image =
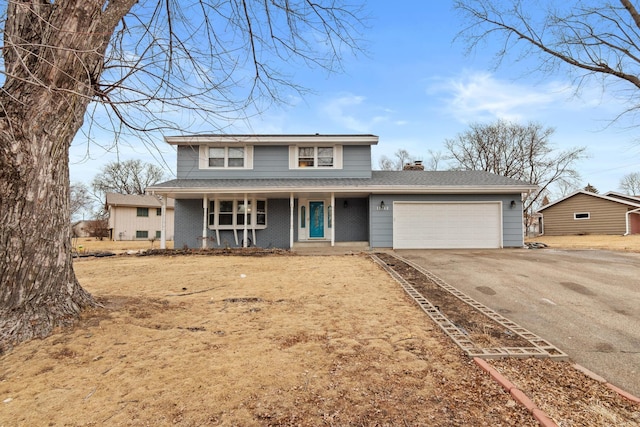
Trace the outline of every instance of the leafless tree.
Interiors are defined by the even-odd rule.
[[[491,124],[472,124],[468,130],[451,139],[444,141],[449,152],[453,168],[460,170],[481,170],[539,185],[539,190],[529,195],[524,204],[525,219],[537,209],[539,202],[550,190],[554,184],[567,184],[579,181],[579,174],[574,168],[577,161],[585,157],[585,147],[562,151],[554,150],[550,142],[550,138],[554,131],[552,128],[545,128],[539,124],[533,123],[522,125],[501,120]]]
[[[629,195],[640,195],[640,172],[632,172],[634,173],[629,173],[624,176],[623,177],[620,182],[619,187],[620,190]]]
[[[396,170],[395,164],[394,164],[393,160],[386,156],[387,155],[383,155],[379,158],[378,165],[379,170],[388,171]]]
[[[431,149],[428,150],[429,156],[428,160],[425,163],[425,170],[434,171],[442,170],[441,169],[443,162],[447,161],[448,159],[447,155],[443,152],[439,150],[435,151]]]
[[[413,156],[405,149],[398,149],[394,154],[395,159],[391,159],[384,155],[380,157],[379,162],[379,166],[380,170],[402,170],[405,165],[413,160]]]
[[[92,204],[92,200],[88,189],[86,185],[82,183],[74,183],[70,185],[70,214],[72,219],[76,218],[82,212],[87,210],[91,208]]]
[[[95,176],[91,184],[95,194],[103,195],[108,192],[124,194],[145,194],[146,187],[160,182],[164,177],[164,171],[159,166],[148,163],[144,163],[140,160],[128,160],[120,162],[109,162],[102,168],[100,173]],[[105,198],[100,198],[103,202]]]
[[[629,106],[625,112],[636,112],[640,107],[637,91],[640,87],[640,15],[635,5],[629,0],[612,1],[578,0],[561,2],[551,1],[509,0],[456,0],[453,6],[461,12],[465,26],[458,36],[465,40],[470,51],[485,48],[484,41],[498,39],[500,43],[496,53],[498,65],[507,57],[517,60],[534,57],[540,58],[534,70],[547,73],[562,69],[569,71],[573,75],[578,90],[588,77],[601,77],[604,89],[611,90],[609,83],[622,82],[620,86],[614,86],[618,93],[627,97]]]
[[[97,218],[99,219],[94,219],[87,221],[86,228],[87,231],[91,237],[94,237],[99,240],[103,240],[104,238],[108,237],[109,233],[108,224],[108,219],[104,218]]]
[[[48,335],[55,327],[71,324],[82,308],[96,303],[79,284],[72,269],[69,198],[69,146],[86,120],[89,139],[94,129],[146,131],[187,126],[196,123],[212,123],[242,114],[249,106],[263,107],[286,98],[292,88],[299,89],[285,70],[294,70],[296,65],[312,65],[338,71],[341,59],[359,48],[360,11],[339,0],[276,0],[270,1],[228,0],[161,1],[115,0],[1,0],[0,28],[3,38],[0,71],[3,75],[0,93],[0,293],[0,352],[20,341]],[[171,118],[189,118],[192,123],[177,125]]]

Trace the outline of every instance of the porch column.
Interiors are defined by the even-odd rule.
[[[167,197],[165,196],[161,196],[161,232],[160,249],[166,249],[166,211]]]
[[[290,242],[290,247],[291,251],[293,249],[294,239],[294,194],[290,193]]]
[[[202,240],[202,246],[201,244],[202,249],[206,249],[207,247],[207,229],[208,207],[208,198],[205,194],[203,197],[203,219]]]
[[[335,246],[335,223],[336,219],[334,213],[335,215],[335,193],[331,192],[331,199],[328,216],[330,214],[331,222],[330,234],[331,238],[331,247]]]
[[[247,228],[248,208],[247,204],[248,202],[248,198],[246,193],[245,192],[244,199],[244,217],[243,238],[243,248],[245,248],[248,246],[247,243]]]

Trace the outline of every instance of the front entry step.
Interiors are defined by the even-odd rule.
[[[301,248],[322,248],[331,247],[331,242],[324,240],[319,240],[315,241],[305,241],[295,242],[293,248],[295,250]],[[354,247],[360,248],[364,250],[369,248],[369,242],[365,241],[357,241],[355,242],[335,242],[334,247]]]

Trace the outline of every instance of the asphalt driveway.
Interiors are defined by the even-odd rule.
[[[564,351],[575,361],[607,379],[611,383],[640,397],[640,254],[596,250],[506,249],[502,250],[397,250],[397,254],[419,264],[461,291],[550,342]]]

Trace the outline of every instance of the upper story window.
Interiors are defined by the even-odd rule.
[[[294,146],[290,148],[290,169],[312,168],[316,169],[325,168],[342,168],[342,146]]]
[[[137,210],[137,217],[148,217],[149,215],[149,209],[147,208],[138,207]]]
[[[214,147],[208,146],[200,146],[200,169],[248,169],[252,168],[252,163],[253,147],[247,146],[232,147],[230,146],[218,146]]]

